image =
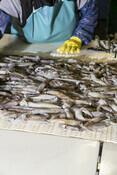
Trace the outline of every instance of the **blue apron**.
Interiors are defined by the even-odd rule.
[[[75,3],[74,1],[62,0],[64,1],[58,0],[56,0],[54,6],[45,6],[33,11],[33,12],[28,18],[26,22],[26,24],[22,29],[18,23],[14,22],[13,26],[11,28],[11,32],[12,34],[16,34],[24,38],[27,42],[31,43],[58,42],[62,42],[69,39],[72,35],[77,25],[78,21],[78,13],[76,12]]]

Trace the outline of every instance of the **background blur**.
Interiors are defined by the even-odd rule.
[[[98,24],[95,30],[95,34],[98,34],[101,39],[106,39],[108,35],[108,34],[112,33],[116,33],[117,31],[117,0],[97,0],[98,2],[99,11],[99,15]]]

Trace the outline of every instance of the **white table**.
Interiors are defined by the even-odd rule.
[[[117,175],[117,144],[109,143],[104,143],[102,154],[101,163],[100,170],[100,174],[98,175]]]
[[[50,54],[51,53],[53,52],[56,53],[56,49],[60,47],[63,43],[40,43],[30,44],[16,36],[15,35],[5,34],[3,38],[0,41],[0,53],[9,54],[10,55],[16,54],[14,55],[21,54],[29,54],[33,55],[38,54],[41,56],[46,57],[51,57]],[[79,53],[77,58],[83,57],[81,58],[84,59],[84,60],[90,58],[91,60],[96,58],[99,57],[101,59],[110,57],[112,61],[112,57],[114,59],[115,54],[112,53],[91,51],[92,50],[86,50],[87,46],[82,46],[80,53]],[[88,44],[91,45],[91,43]]]
[[[96,141],[94,142],[89,141],[80,139],[68,138],[54,136],[37,134],[29,133],[14,131],[0,130],[0,175],[56,175],[95,175],[97,165],[97,161],[99,148],[99,142]]]

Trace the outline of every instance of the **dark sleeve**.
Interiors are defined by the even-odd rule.
[[[94,29],[96,26],[97,25],[98,13],[97,0],[91,0],[89,1],[79,10],[81,14],[81,18],[79,22],[78,23],[77,27],[74,32],[73,35],[74,36],[79,37],[82,41],[83,44],[87,44],[92,40]]]
[[[0,40],[2,38],[4,34],[7,27],[7,25],[12,23],[11,17],[0,9]]]

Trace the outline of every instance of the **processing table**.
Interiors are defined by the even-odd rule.
[[[81,139],[77,138],[71,138],[55,136],[40,134],[23,132],[19,131],[13,131],[0,129],[0,175],[32,175],[32,174],[36,175],[40,174],[41,175],[98,175],[117,175],[117,144],[113,143],[106,143],[97,141]],[[36,54],[38,51],[42,56],[46,56],[52,51],[59,47],[62,43],[50,44],[45,44],[37,45],[39,44],[30,45],[32,44],[27,45],[24,41],[20,40],[15,36],[5,35],[0,42],[0,53],[6,53],[6,50],[10,54],[28,54],[26,53]],[[85,52],[81,50],[81,55],[85,54]],[[95,53],[90,52],[91,56]],[[46,52],[44,51],[46,47]]]

